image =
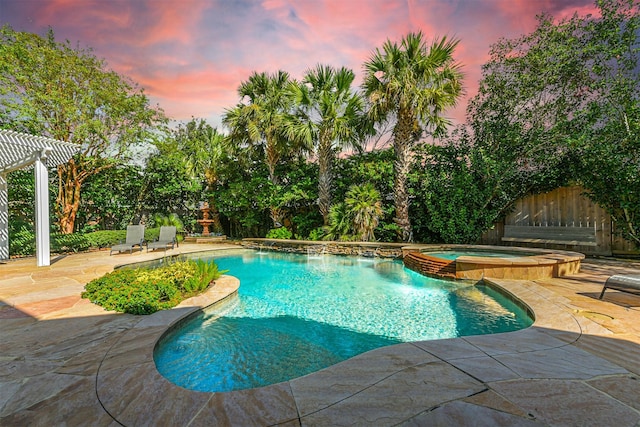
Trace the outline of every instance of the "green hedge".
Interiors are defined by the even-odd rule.
[[[77,233],[71,234],[50,233],[50,247],[52,252],[59,253],[86,251],[92,246],[89,239],[84,235]],[[10,255],[27,256],[35,254],[35,233],[27,227],[23,227],[18,230],[10,233],[9,240],[9,249]]]
[[[102,230],[88,233],[76,233],[70,234],[50,233],[50,239],[51,251],[55,253],[62,253],[86,251],[90,248],[109,248],[126,240],[126,230]],[[9,235],[10,255],[19,256],[29,256],[35,254],[35,234],[30,224],[23,223],[10,226]],[[145,229],[145,240],[148,242],[158,240],[160,227]],[[178,236],[178,240],[181,240],[181,236]]]
[[[109,310],[113,310],[137,315],[154,313],[159,310],[168,309],[175,306],[185,299],[200,293],[206,289],[211,282],[219,278],[225,271],[219,271],[217,265],[213,262],[187,260],[166,264],[157,268],[119,269],[86,284],[82,297]]]

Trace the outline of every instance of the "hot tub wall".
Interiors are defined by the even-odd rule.
[[[535,280],[570,275],[578,273],[580,268],[580,261],[584,258],[584,254],[562,251],[551,251],[524,249],[519,249],[515,252],[523,252],[523,256],[516,258],[503,258],[472,256],[460,256],[454,262],[431,256],[421,252],[452,250],[504,251],[504,247],[468,245],[411,245],[403,248],[405,266],[422,274],[459,279],[480,280],[484,278],[510,279],[517,280]],[[531,251],[536,251],[532,255]]]

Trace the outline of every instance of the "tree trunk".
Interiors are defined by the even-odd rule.
[[[393,132],[394,136],[393,143],[395,155],[394,168],[394,188],[395,216],[394,221],[400,228],[400,239],[404,242],[408,242],[412,240],[412,231],[409,216],[409,196],[407,186],[407,179],[410,168],[410,150],[413,139],[413,121],[411,116],[400,113],[398,116],[398,121]]]
[[[59,187],[59,191],[57,203],[59,214],[59,224],[60,232],[64,234],[70,234],[74,232],[76,218],[80,203],[80,191],[82,182],[79,177],[78,169],[77,165],[73,159],[66,163],[58,166]]]
[[[213,231],[217,233],[221,233],[223,231],[222,226],[220,220],[220,216],[219,211],[215,203],[215,198],[210,196],[209,203],[211,218],[213,221]]]
[[[279,180],[275,170],[280,157],[274,140],[268,139],[266,146],[266,161],[268,169],[270,182],[275,186],[279,185]],[[282,213],[280,208],[272,205],[270,208],[270,215],[273,222],[274,228],[276,228],[280,226],[282,222]]]
[[[268,209],[270,209],[270,216],[273,222],[274,228],[278,228],[278,227],[282,226],[283,214],[282,210],[280,208],[273,206],[272,206]]]
[[[325,226],[329,224],[329,213],[331,205],[332,164],[333,156],[331,141],[328,136],[322,135],[319,142],[318,151],[319,177],[318,189],[319,195],[318,203],[320,213],[323,217],[323,221]]]

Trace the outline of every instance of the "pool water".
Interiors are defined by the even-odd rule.
[[[244,251],[240,254],[214,257],[218,266],[241,280],[238,296],[212,307],[165,336],[157,346],[154,355],[157,368],[162,375],[177,385],[198,391],[219,392],[259,387],[292,379],[327,367],[367,351],[396,343],[511,331],[531,326],[533,320],[518,306],[500,294],[484,286],[428,278],[404,268],[400,261],[323,255],[314,257],[276,253],[261,254],[254,251]]]
[[[451,260],[455,260],[461,256],[487,257],[502,258],[515,258],[527,256],[532,255],[529,253],[519,253],[497,252],[473,251],[444,251],[442,252],[426,252],[423,254],[427,255],[442,259]]]

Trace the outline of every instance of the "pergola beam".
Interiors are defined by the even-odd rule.
[[[0,260],[9,259],[8,212],[8,200],[7,173],[16,170],[33,166],[35,177],[35,199],[36,257],[38,266],[50,266],[49,206],[48,185],[48,173],[47,166],[52,167],[65,163],[80,149],[78,145],[43,137],[35,136],[8,130],[0,130]]]

